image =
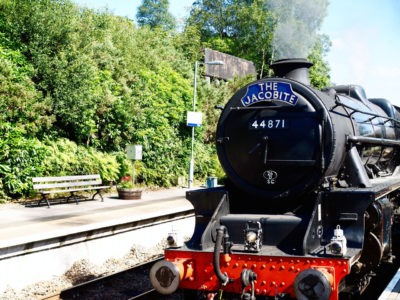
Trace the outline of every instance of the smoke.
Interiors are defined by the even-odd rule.
[[[328,0],[269,0],[270,8],[277,17],[277,22],[274,37],[273,46],[274,60],[286,58],[307,58],[311,50],[315,43],[317,37],[317,33],[327,12]]]

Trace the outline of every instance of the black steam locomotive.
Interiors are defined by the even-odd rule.
[[[170,294],[179,288],[185,291],[186,299],[230,299],[252,299],[285,298],[335,300],[343,295],[347,297],[361,294],[369,284],[372,272],[383,263],[391,263],[395,257],[392,252],[393,234],[398,223],[400,176],[399,172],[400,156],[400,110],[385,99],[368,99],[360,86],[337,86],[320,91],[310,86],[308,71],[312,64],[302,58],[276,61],[272,66],[276,76],[255,81],[238,91],[225,106],[218,123],[216,146],[220,162],[228,178],[224,187],[189,191],[186,198],[194,205],[196,220],[195,232],[185,246],[165,249],[165,259],[153,266],[150,276],[153,285],[161,294]]]

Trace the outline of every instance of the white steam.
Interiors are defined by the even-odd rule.
[[[270,8],[274,11],[277,16],[277,26],[275,30],[273,49],[274,53],[274,60],[286,58],[307,58],[316,40],[318,30],[320,27],[324,18],[327,14],[328,0],[269,0]]]

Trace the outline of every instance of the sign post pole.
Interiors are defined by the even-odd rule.
[[[136,160],[142,160],[142,145],[136,145],[130,144],[126,146],[127,158],[132,160],[132,183],[134,187],[135,185],[135,168]]]
[[[197,83],[197,70],[199,64],[204,65],[222,65],[225,63],[222,61],[212,61],[200,63],[197,61],[195,61],[194,70],[194,79],[193,102],[193,111],[187,113],[187,126],[193,127],[192,128],[191,149],[191,153],[189,170],[188,187],[192,188],[194,180],[194,127],[201,126],[202,124],[202,117],[201,112],[196,112],[196,105]]]

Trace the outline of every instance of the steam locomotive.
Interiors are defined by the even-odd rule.
[[[399,172],[400,154],[400,119],[399,108],[384,99],[368,99],[361,86],[345,85],[319,90],[310,86],[309,75],[310,62],[302,59],[279,60],[272,64],[275,76],[253,82],[242,88],[231,98],[222,111],[216,131],[216,146],[219,159],[228,179],[223,187],[187,191],[187,198],[194,206],[196,223],[193,236],[184,246],[166,248],[165,259],[153,265],[150,274],[152,285],[162,294],[173,294],[178,288],[184,291],[185,299],[243,299],[311,299],[334,300],[344,297],[350,298],[362,294],[370,282],[374,270],[383,264],[394,262],[393,243],[398,226],[400,176]]]

